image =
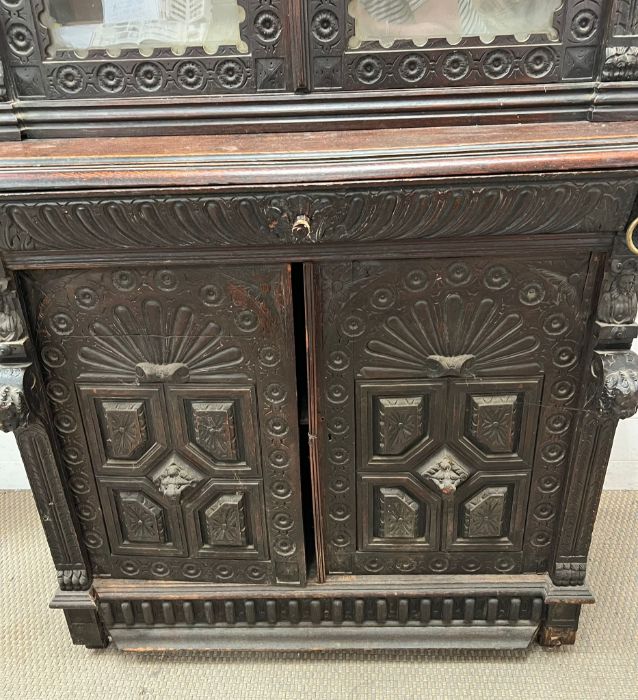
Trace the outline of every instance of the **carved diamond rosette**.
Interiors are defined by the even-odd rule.
[[[150,473],[149,477],[159,492],[164,496],[172,501],[179,502],[182,497],[183,492],[187,490],[193,490],[199,483],[205,479],[203,474],[176,454],[172,454],[161,464]]]
[[[432,457],[422,466],[417,471],[421,478],[434,484],[444,495],[449,496],[455,493],[458,486],[468,479],[472,473],[472,469],[464,464],[456,455],[446,448],[438,452]]]

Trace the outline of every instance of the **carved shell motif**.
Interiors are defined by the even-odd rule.
[[[389,316],[382,326],[382,339],[372,339],[365,349],[372,363],[362,369],[362,376],[386,375],[425,376],[436,378],[446,376],[466,376],[480,373],[487,375],[502,372],[503,368],[521,373],[538,372],[541,366],[535,356],[540,342],[526,331],[522,317],[516,312],[506,313],[491,297],[467,304],[459,294],[449,294],[441,305],[425,300],[416,302],[404,316]]]
[[[144,382],[169,381],[188,381],[191,377],[226,372],[241,365],[244,357],[238,347],[225,345],[222,341],[223,334],[220,326],[211,321],[201,327],[192,309],[182,305],[175,309],[167,309],[158,301],[150,299],[143,302],[141,309],[141,318],[137,318],[131,308],[123,305],[114,306],[112,320],[94,322],[91,327],[93,337],[91,346],[82,347],[77,356],[86,369],[81,375],[83,379],[98,379],[122,378]]]

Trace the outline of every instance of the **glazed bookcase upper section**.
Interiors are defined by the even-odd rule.
[[[404,126],[455,123],[637,118],[631,82],[638,79],[638,3],[634,0],[138,0],[0,0],[0,48],[4,71],[0,99],[0,138],[76,136],[80,126],[84,135],[131,135],[137,127],[146,134],[365,128],[396,122]]]
[[[231,94],[264,91],[291,91],[290,0],[145,0],[135,3],[115,0],[1,0],[0,17],[6,42],[6,56],[16,95],[20,99],[42,99],[147,97],[166,95]]]

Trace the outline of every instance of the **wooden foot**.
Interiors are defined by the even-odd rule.
[[[74,644],[83,645],[89,648],[103,648],[109,645],[109,638],[105,628],[99,617],[95,601],[90,591],[63,591],[59,590],[49,606],[53,608],[63,609],[71,637]]]
[[[562,604],[548,604],[546,618],[539,631],[538,636],[538,642],[541,646],[550,647],[556,647],[564,645],[573,645],[575,642],[581,606],[578,604]]]

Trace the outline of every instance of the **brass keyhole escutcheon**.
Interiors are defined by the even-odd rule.
[[[295,220],[292,226],[292,231],[294,235],[300,238],[305,238],[310,239],[311,235],[311,222],[309,218],[305,215],[299,215]]]
[[[638,217],[628,226],[626,233],[626,242],[629,249],[634,255],[638,255],[638,248],[634,240],[634,236],[638,227]]]

